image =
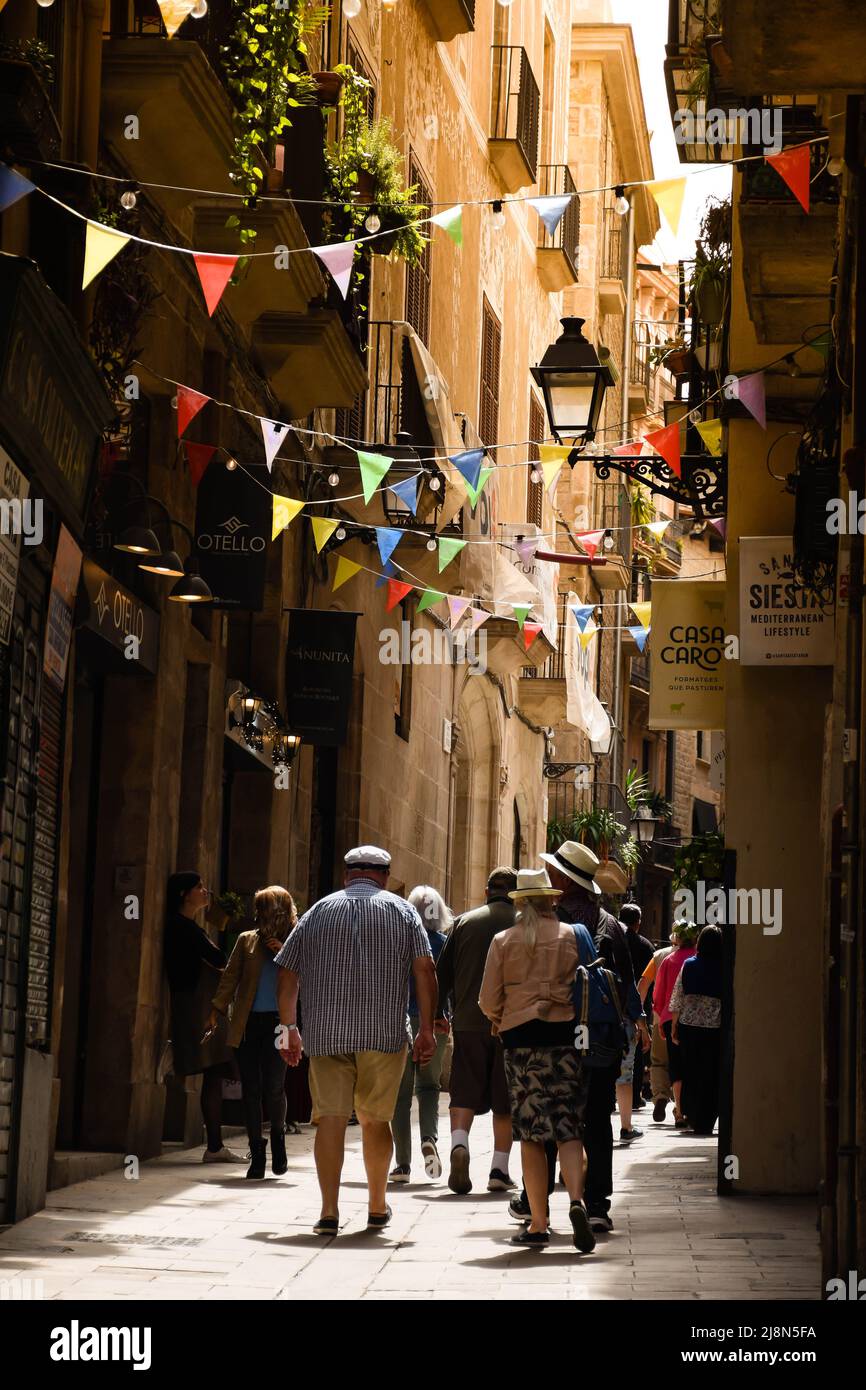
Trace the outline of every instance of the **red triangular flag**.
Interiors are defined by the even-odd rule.
[[[177,428],[178,438],[182,437],[187,427],[210,398],[190,388],[180,385],[177,390]]]
[[[393,579],[389,579],[388,584],[388,597],[386,605],[386,612],[390,612],[414,587],[412,584]]]
[[[645,442],[652,448],[653,452],[663,458],[672,472],[677,476],[681,476],[680,435],[680,422],[675,422],[666,427],[645,436]]]
[[[586,533],[578,533],[575,538],[592,559],[595,555],[597,550],[605,534],[604,529]]]
[[[811,148],[808,143],[783,149],[780,153],[765,155],[766,160],[776,171],[794,194],[806,213],[810,212],[810,186]]]
[[[238,256],[198,253],[194,253],[194,259],[204,295],[209,315],[212,316],[238,261]]]
[[[525,650],[528,650],[542,629],[542,625],[538,623],[533,623],[525,622],[522,632]]]
[[[205,444],[192,443],[187,441],[185,445],[192,483],[197,487],[215,451],[216,446]]]
[[[640,455],[643,445],[643,441],[635,441],[615,447],[611,452],[617,456],[635,456]]]

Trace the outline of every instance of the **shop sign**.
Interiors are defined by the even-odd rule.
[[[742,665],[783,667],[833,665],[835,654],[835,616],[833,598],[828,600],[796,582],[793,571],[793,543],[791,537],[741,537],[739,575],[740,597],[740,635],[739,658]]]
[[[706,731],[725,728],[725,586],[723,582],[688,580],[655,580],[652,585],[652,636],[650,670],[650,702],[648,726],[654,729],[673,730],[688,729]]]
[[[215,607],[259,612],[263,607],[268,548],[271,536],[272,498],[269,490],[244,471],[212,466],[203,475],[197,491],[195,535],[201,574],[213,593]]]
[[[64,690],[75,600],[82,561],[82,552],[67,528],[61,523],[52,575],[45,640],[43,668],[47,676],[60,691]]]
[[[86,558],[82,574],[84,597],[87,603],[87,612],[83,622],[84,628],[96,633],[129,660],[130,668],[141,667],[151,673],[157,673],[159,651],[159,615],[91,560]],[[129,643],[130,636],[136,639],[134,643]],[[135,653],[134,657],[128,656],[129,651]]]
[[[301,735],[304,742],[317,746],[338,747],[346,742],[352,696],[356,621],[358,614],[335,610],[310,610],[292,609],[290,613],[286,663],[286,705],[288,726],[291,732]]]

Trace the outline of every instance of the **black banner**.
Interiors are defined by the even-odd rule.
[[[198,486],[195,533],[202,576],[214,593],[214,607],[261,612],[263,605],[268,546],[270,542],[272,519],[272,502],[270,493],[241,469],[230,471],[215,460],[206,470]]]
[[[356,622],[358,614],[334,610],[308,610],[292,609],[290,616],[289,635],[286,656],[286,700],[288,724],[291,731],[301,735],[305,743],[328,747],[340,746],[346,741],[351,703]]]
[[[128,657],[132,667],[135,663],[154,675],[158,668],[160,619],[157,613],[91,560],[86,558],[83,565],[79,598],[81,605],[78,616],[83,627],[96,633],[123,655],[133,651],[134,657]],[[130,635],[136,638],[135,644],[131,646],[128,641]]]

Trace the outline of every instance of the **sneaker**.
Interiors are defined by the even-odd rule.
[[[613,1220],[605,1213],[589,1214],[589,1226],[591,1231],[606,1233],[612,1231],[613,1227]]]
[[[223,1146],[219,1151],[213,1152],[207,1149],[204,1152],[202,1158],[203,1163],[242,1163],[246,1161],[244,1158]]]
[[[634,1127],[632,1129],[620,1129],[619,1143],[627,1145],[635,1140],[643,1137],[643,1131]]]
[[[396,1184],[405,1184],[409,1182],[410,1178],[410,1167],[407,1165],[397,1165],[389,1174],[389,1182]]]
[[[528,1201],[521,1196],[518,1196],[511,1199],[508,1205],[508,1215],[513,1219],[520,1222],[527,1222],[531,1220],[531,1211]],[[550,1215],[548,1206],[546,1212],[548,1220]]]
[[[422,1139],[421,1150],[424,1160],[425,1172],[431,1180],[440,1178],[442,1171],[442,1164],[435,1141],[431,1138]]]
[[[666,1114],[667,1100],[663,1099],[659,1099],[655,1101],[653,1111],[653,1121],[657,1123],[663,1123],[666,1118]]]
[[[526,1224],[519,1233],[511,1237],[510,1242],[512,1245],[528,1247],[543,1247],[549,1245],[550,1239],[549,1232],[531,1232]]]
[[[582,1201],[575,1201],[570,1204],[569,1211],[569,1216],[572,1226],[574,1247],[584,1253],[590,1253],[595,1247],[596,1241],[591,1228],[591,1223]]]
[[[465,1195],[472,1191],[472,1186],[469,1173],[469,1151],[464,1145],[459,1145],[451,1149],[448,1188],[457,1195]]]
[[[514,1190],[517,1186],[510,1178],[508,1174],[498,1169],[491,1169],[487,1186],[488,1192],[494,1192]]]

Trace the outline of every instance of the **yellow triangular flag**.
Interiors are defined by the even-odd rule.
[[[563,465],[562,460],[557,461],[552,460],[541,462],[545,486],[548,494],[552,496],[552,489],[554,488]]]
[[[670,523],[670,518],[649,523],[646,528],[656,537],[660,539],[664,534]]]
[[[111,228],[88,220],[86,227],[85,255],[82,282],[82,289],[86,288],[89,284],[122,249],[130,241],[129,237]]]
[[[587,621],[583,631],[579,633],[580,642],[582,649],[586,650],[590,641],[597,635],[599,628],[591,617]]]
[[[642,627],[649,628],[650,624],[651,604],[650,600],[631,604],[630,607],[635,616]]]
[[[651,182],[648,187],[674,235],[678,234],[687,180],[682,178]]]
[[[355,576],[363,567],[344,556],[339,556],[332,586],[332,591],[336,591],[343,584]]]
[[[272,540],[277,537],[303,509],[305,502],[275,494],[273,494],[273,511]]]
[[[311,520],[316,551],[320,553],[322,549],[339,525],[338,521],[313,516]]]
[[[722,452],[722,421],[718,419],[696,423],[696,428],[708,450],[713,456],[720,456]]]
[[[164,24],[169,38],[173,37],[180,26],[189,15],[196,4],[196,0],[157,0]]]

